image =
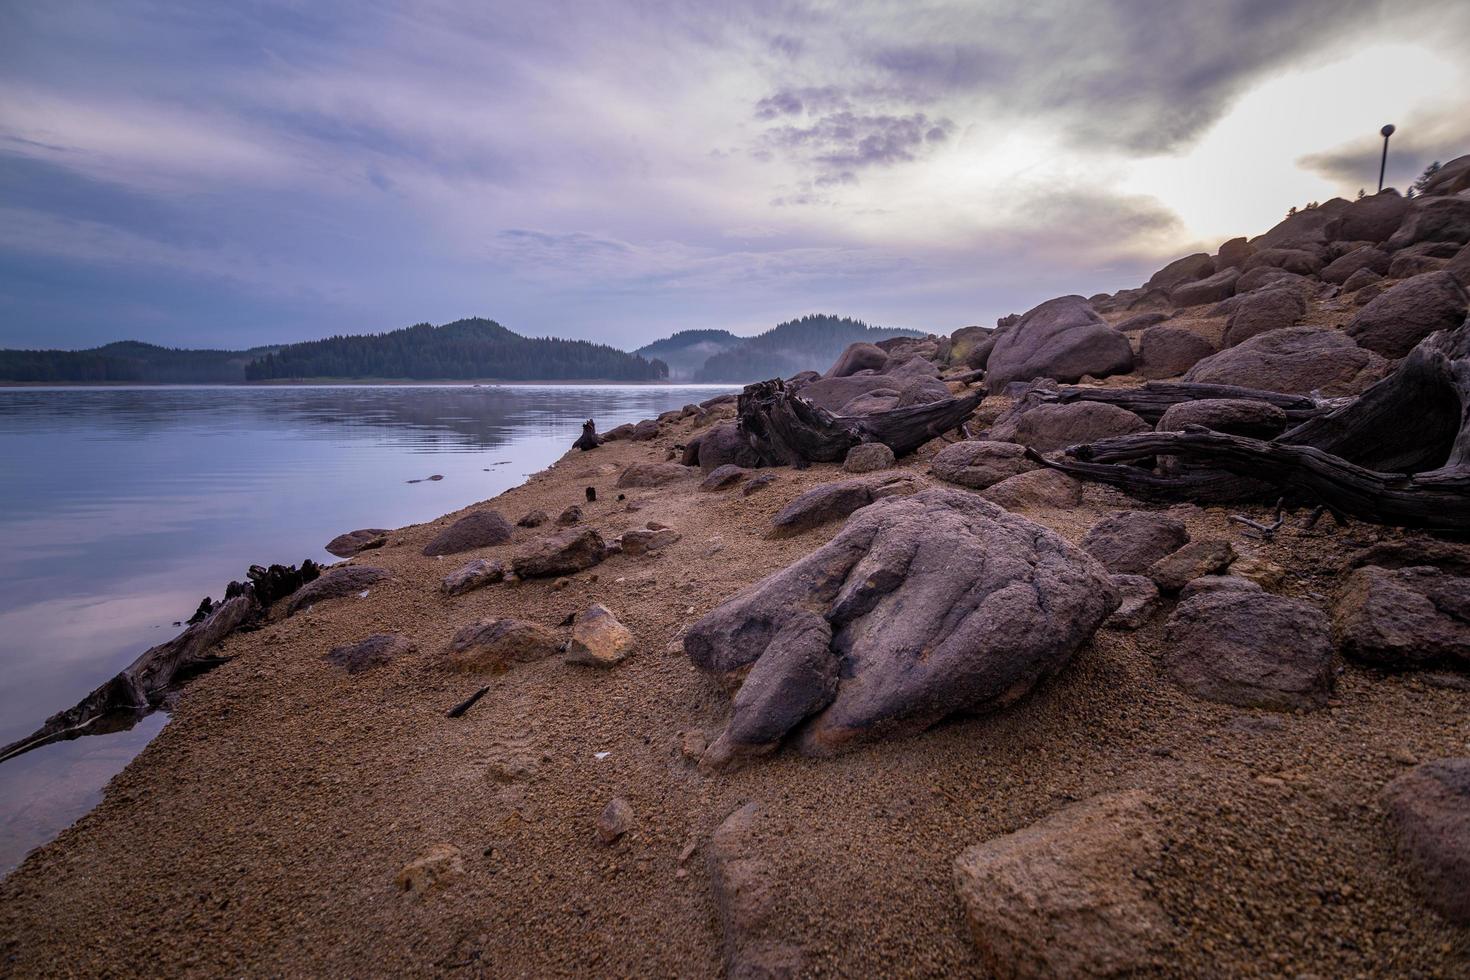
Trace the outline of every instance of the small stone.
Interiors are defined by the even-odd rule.
[[[508,618],[496,618],[475,623],[459,629],[443,655],[450,668],[464,671],[505,670],[513,664],[544,659],[558,652],[561,644],[551,631],[534,623]]]
[[[542,526],[550,520],[549,515],[543,510],[539,509],[535,509],[522,516],[517,522],[517,526],[524,528],[533,528]]]
[[[682,733],[680,737],[680,753],[686,759],[697,763],[703,755],[708,744],[706,735],[701,731],[691,730]],[[678,651],[682,653],[682,644]]]
[[[661,527],[657,529],[636,529],[626,532],[618,538],[623,553],[630,555],[637,555],[660,550],[681,540],[680,533],[671,528]]]
[[[565,659],[569,663],[599,666],[612,666],[622,661],[632,652],[635,641],[632,632],[617,620],[613,613],[601,604],[594,604],[577,616],[572,628],[572,636]]]
[[[1285,582],[1286,570],[1279,565],[1264,559],[1253,557],[1243,557],[1236,560],[1228,568],[1229,574],[1247,579],[1255,583],[1265,590],[1270,591],[1278,588]]]
[[[605,806],[597,818],[595,825],[598,836],[602,843],[609,845],[615,842],[632,828],[634,820],[634,813],[627,801],[620,797],[613,797]]]
[[[1418,764],[1418,759],[1413,752],[1405,747],[1400,746],[1394,749],[1390,754],[1392,760],[1401,764],[1411,766]]]
[[[1230,565],[1235,558],[1235,551],[1230,542],[1222,540],[1199,540],[1190,542],[1149,566],[1147,574],[1163,592],[1170,593],[1177,592],[1194,579],[1221,571]]]
[[[395,883],[401,892],[422,895],[445,885],[451,880],[464,873],[463,853],[455,846],[448,844],[439,844],[432,847],[422,855],[402,867],[395,877]]]
[[[752,472],[744,467],[733,464],[723,464],[710,472],[702,481],[700,485],[700,490],[710,492],[728,488],[742,481]]]
[[[555,523],[559,526],[566,527],[574,526],[581,523],[583,519],[583,511],[581,506],[576,504],[566,507],[558,516]]]
[[[561,591],[567,588],[571,584],[571,580],[566,577],[559,577],[552,582],[551,587],[552,591]]]
[[[1159,589],[1149,577],[1138,575],[1112,575],[1111,580],[1117,588],[1123,601],[1105,623],[1103,627],[1121,630],[1137,630],[1147,623],[1159,610],[1161,602]]]
[[[505,577],[505,567],[502,561],[481,558],[473,560],[444,578],[441,584],[441,591],[447,595],[457,595],[502,581]]]

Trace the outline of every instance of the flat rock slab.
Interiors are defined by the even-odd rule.
[[[1389,783],[1384,792],[1384,802],[1397,843],[1414,870],[1413,879],[1428,903],[1449,921],[1463,925],[1470,924],[1470,758],[1451,758],[1422,763]]]
[[[1343,585],[1332,618],[1336,641],[1344,657],[1386,668],[1402,670],[1446,666],[1470,671],[1470,578],[1429,566],[1390,569],[1367,565],[1354,571]]]
[[[786,732],[803,725],[803,750],[822,755],[867,738],[920,731],[958,711],[995,710],[1013,702],[1069,661],[1119,603],[1105,570],[1083,552],[1050,531],[962,490],[930,489],[911,496],[884,500],[853,515],[836,537],[810,555],[747,589],[688,628],[683,647],[695,666],[733,683],[743,679],[728,728],[705,757],[712,765],[773,750]]]
[[[982,497],[1009,510],[1024,510],[1038,508],[1070,508],[1080,506],[1083,498],[1083,487],[1081,482],[1059,471],[1051,469],[1037,469],[1010,477],[981,491]]]
[[[1208,700],[1241,706],[1286,710],[1324,707],[1333,689],[1332,646],[1328,618],[1314,607],[1269,593],[1231,590],[1200,593],[1179,604],[1166,626],[1164,664],[1168,677],[1188,692]]]
[[[434,556],[455,554],[479,548],[504,544],[511,540],[513,529],[509,522],[495,510],[481,510],[461,518],[437,534],[423,549],[423,555]]]
[[[733,486],[750,476],[751,471],[744,467],[732,464],[724,464],[710,471],[700,484],[700,490],[713,492]]]
[[[1037,464],[1026,458],[1024,446],[1011,442],[977,440],[960,442],[947,446],[932,458],[930,466],[935,475],[948,482],[976,489],[984,489],[1011,477],[1039,468]]]
[[[1233,545],[1226,540],[1196,540],[1188,543],[1150,565],[1146,573],[1162,592],[1177,593],[1190,582],[1203,576],[1216,574],[1229,567],[1236,557]]]
[[[1154,973],[1161,968],[1174,931],[1168,915],[1152,893],[1148,877],[1157,870],[1165,849],[1155,802],[1141,790],[1095,797],[1065,808],[1028,827],[964,850],[954,861],[954,882],[986,974],[1001,977],[1105,977]]]
[[[386,542],[389,531],[385,529],[370,528],[351,531],[337,536],[327,543],[325,550],[338,558],[350,558],[363,551],[382,547]]]
[[[472,560],[443,579],[440,588],[445,595],[459,595],[485,586],[503,581],[506,574],[504,563],[498,560],[480,558]]]
[[[514,664],[542,660],[560,652],[561,643],[554,632],[535,623],[511,618],[496,618],[471,624],[458,630],[443,654],[444,662],[453,669],[472,672],[483,671],[504,671]]]
[[[1081,546],[1111,572],[1122,574],[1143,574],[1155,562],[1183,546],[1190,538],[1182,522],[1158,512],[1125,511],[1113,514],[1094,525],[1083,538]]]
[[[575,527],[535,541],[513,559],[512,565],[515,572],[520,578],[552,577],[571,574],[594,566],[603,560],[607,553],[606,543],[594,528]]]
[[[904,473],[885,477],[863,477],[823,484],[804,492],[791,501],[772,518],[771,536],[776,538],[789,537],[828,523],[842,519],[873,502],[887,497],[914,493],[923,488],[923,483],[912,475]]]
[[[290,595],[287,601],[287,614],[292,615],[305,608],[319,602],[358,593],[376,583],[392,577],[386,569],[368,566],[344,565],[330,570]]]
[[[616,486],[620,488],[648,488],[668,485],[698,474],[699,470],[694,467],[684,466],[678,463],[664,462],[650,462],[646,463],[635,463],[626,468],[618,478]]]
[[[350,674],[356,674],[388,663],[414,652],[417,647],[410,639],[397,634],[375,634],[355,643],[335,647],[324,656],[327,661],[346,670]]]

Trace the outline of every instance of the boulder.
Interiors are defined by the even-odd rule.
[[[616,482],[617,488],[650,488],[671,484],[695,475],[695,468],[671,462],[642,462],[631,464],[621,473]]]
[[[595,529],[582,527],[569,529],[533,542],[512,560],[514,572],[521,578],[552,577],[571,574],[594,566],[604,559],[607,552],[605,542]]]
[[[823,378],[801,388],[799,392],[802,398],[823,409],[835,413],[858,397],[881,392],[896,399],[903,386],[903,378],[884,375],[867,374],[837,378]]]
[[[339,535],[326,544],[325,550],[338,558],[349,558],[363,551],[382,547],[387,541],[388,529],[359,529]]]
[[[1193,579],[1183,586],[1179,596],[1181,601],[1186,600],[1197,594],[1224,591],[1240,591],[1259,592],[1264,590],[1259,584],[1249,579],[1231,574],[1221,574],[1219,575],[1206,575]]]
[[[1142,331],[1171,319],[1169,313],[1155,311],[1136,314],[1126,318],[1115,325],[1114,329],[1120,332],[1127,332]]]
[[[564,509],[558,516],[555,521],[556,525],[562,527],[571,527],[582,523],[584,516],[583,511],[580,505],[573,504]]]
[[[502,561],[480,558],[471,561],[443,579],[440,588],[445,595],[459,595],[485,586],[503,581],[507,572]]]
[[[1451,923],[1470,926],[1470,758],[1448,758],[1422,763],[1390,782],[1384,789],[1383,802],[1397,846],[1412,868],[1415,885],[1430,906]]]
[[[618,620],[614,614],[601,604],[594,604],[577,615],[572,626],[572,633],[565,657],[567,663],[596,666],[613,666],[625,659],[633,650],[635,642],[632,632]]]
[[[1288,217],[1268,231],[1249,242],[1258,250],[1277,248],[1310,248],[1320,246],[1334,239],[1344,237],[1332,231],[1339,223],[1337,219],[1351,206],[1345,200],[1334,198],[1315,208],[1305,208]]]
[[[982,497],[1009,510],[1023,510],[1035,508],[1072,508],[1082,504],[1082,486],[1081,482],[1057,470],[1047,468],[1029,471],[1008,478],[981,491]]]
[[[1360,346],[1391,358],[1403,357],[1433,331],[1457,327],[1465,320],[1467,307],[1470,303],[1465,290],[1450,273],[1440,271],[1413,277],[1390,288],[1362,308],[1344,331]]]
[[[1333,614],[1333,628],[1338,648],[1345,658],[1395,670],[1448,666],[1470,671],[1470,577],[1428,566],[1389,569],[1371,565],[1356,569],[1344,582]]]
[[[1217,348],[1202,336],[1182,328],[1165,326],[1153,326],[1143,331],[1140,337],[1137,365],[1138,372],[1144,377],[1150,379],[1172,378],[1184,373],[1200,360],[1214,353]]]
[[[1222,301],[1234,294],[1237,281],[1240,277],[1240,271],[1232,268],[1226,268],[1206,278],[1174,287],[1170,295],[1172,304],[1177,307],[1187,307]]]
[[[1177,550],[1189,541],[1189,535],[1183,524],[1175,518],[1157,512],[1124,511],[1112,514],[1095,524],[1082,539],[1081,547],[1095,558],[1110,572],[1124,574],[1143,574],[1157,560]]]
[[[1305,327],[1298,327],[1261,334],[1202,360],[1187,372],[1184,381],[1233,385],[1294,394],[1309,394],[1316,390],[1329,397],[1358,394],[1388,373],[1388,364],[1380,355],[1359,347],[1347,336],[1336,330]]]
[[[518,527],[527,528],[533,528],[541,526],[547,523],[550,519],[546,511],[539,509],[535,509],[520,517],[516,523]]]
[[[889,355],[880,348],[871,343],[857,342],[847,347],[824,377],[833,378],[846,377],[865,370],[881,371],[889,360]]]
[[[933,377],[913,377],[903,383],[894,405],[899,408],[947,400],[953,396],[945,382]],[[843,414],[853,414],[850,409],[852,403],[848,403]]]
[[[475,549],[503,544],[511,541],[513,529],[509,522],[496,511],[487,509],[474,512],[461,518],[439,532],[424,548],[422,553],[427,556],[451,555]]]
[[[772,750],[785,733],[801,724],[803,749],[822,755],[871,737],[920,731],[957,712],[994,710],[1009,704],[1066,664],[1117,605],[1118,597],[1101,566],[1054,533],[962,490],[931,489],[906,497],[886,499],[855,514],[829,543],[724,603],[687,629],[683,647],[696,667],[732,682],[744,676],[729,726],[705,757],[713,765]]]
[[[1254,252],[1254,248],[1243,237],[1229,240],[1220,246],[1215,259],[1215,266],[1217,270],[1232,269],[1241,269]]]
[[[1252,292],[1265,286],[1273,284],[1286,287],[1315,291],[1310,281],[1301,276],[1273,266],[1259,266],[1242,274],[1236,285],[1236,296]]]
[[[802,975],[802,949],[787,938],[791,927],[778,906],[778,891],[783,877],[765,852],[771,842],[780,839],[780,828],[766,829],[762,805],[752,801],[732,812],[713,833],[709,846],[708,868],[723,945],[725,976],[733,980],[782,980]]]
[[[1149,431],[1150,426],[1139,416],[1121,407],[1100,402],[1081,401],[1063,404],[1042,404],[998,422],[990,432],[991,439],[1018,443],[1043,454],[1068,447],[1112,437]]]
[[[1268,248],[1257,251],[1245,264],[1242,270],[1247,273],[1254,269],[1262,267],[1271,267],[1302,276],[1312,276],[1320,272],[1323,267],[1323,261],[1316,250],[1289,248]]]
[[[770,536],[774,538],[788,537],[843,518],[879,499],[891,496],[911,494],[923,488],[922,482],[909,473],[903,473],[884,477],[864,477],[818,485],[794,498],[773,517]]]
[[[1341,285],[1341,292],[1345,294],[1354,293],[1371,284],[1379,282],[1383,277],[1379,274],[1367,269],[1359,269],[1347,278]]]
[[[1443,271],[1451,275],[1464,287],[1470,291],[1470,245],[1465,245],[1448,262]]]
[[[1297,290],[1282,288],[1269,288],[1253,292],[1244,297],[1228,320],[1222,342],[1225,348],[1233,347],[1252,337],[1271,331],[1294,327],[1307,312],[1307,303]]]
[[[1104,624],[1106,628],[1131,631],[1141,628],[1158,612],[1162,605],[1159,587],[1149,578],[1141,575],[1123,574],[1110,577],[1121,598],[1121,603]]]
[[[1364,306],[1382,294],[1386,287],[1385,281],[1379,280],[1360,287],[1354,294],[1352,298],[1353,305]]]
[[[1332,646],[1328,619],[1315,608],[1293,600],[1263,592],[1229,590],[1200,593],[1179,604],[1165,628],[1164,671],[1174,683],[1198,697],[1227,704],[1284,710],[1324,707],[1333,689]]]
[[[857,416],[889,411],[899,406],[900,391],[884,387],[857,396],[840,407],[834,414],[847,417]]]
[[[510,618],[496,618],[470,624],[457,631],[442,656],[445,665],[456,670],[471,672],[507,670],[512,664],[537,661],[553,656],[561,650],[561,643],[553,632],[534,623]]]
[[[1126,307],[1129,311],[1151,311],[1162,312],[1171,310],[1172,304],[1167,290],[1157,289],[1145,289],[1134,291],[1137,295],[1131,295],[1128,299]]]
[[[328,570],[319,577],[298,589],[287,598],[287,616],[291,615],[316,603],[361,592],[374,584],[392,577],[386,569],[371,566],[341,565]]]
[[[652,419],[645,419],[636,423],[627,437],[633,441],[650,441],[658,436],[660,429],[659,423]]]
[[[849,450],[842,465],[842,471],[850,473],[868,473],[892,468],[895,463],[894,453],[887,445],[880,443],[862,443]]]
[[[987,381],[993,391],[1012,381],[1028,381],[1036,377],[1047,377],[1066,382],[1075,382],[1085,375],[1098,377],[1131,371],[1133,364],[1132,350],[1126,337],[1108,326],[1080,296],[1064,296],[1044,303],[1026,313],[1017,323],[998,338],[989,358]]]
[[[633,556],[660,550],[681,540],[681,534],[672,528],[667,527],[634,529],[623,533],[618,539],[622,553]]]
[[[1413,204],[1403,222],[1387,242],[1387,249],[1394,251],[1422,242],[1431,241],[1463,243],[1470,242],[1470,197],[1426,198]]]
[[[1453,159],[1443,164],[1424,184],[1420,195],[1427,197],[1458,194],[1470,188],[1470,153]]]
[[[1196,253],[1173,261],[1152,275],[1144,286],[1145,290],[1159,289],[1167,292],[1182,284],[1204,279],[1215,273],[1215,264],[1213,258],[1205,253]]]
[[[702,472],[708,474],[726,464],[749,468],[760,466],[761,459],[735,421],[729,421],[712,426],[700,439],[697,462]]]
[[[1166,955],[1176,932],[1169,913],[1159,902],[1152,883],[1160,875],[1166,848],[1158,802],[1141,789],[1098,796],[1064,808],[1030,826],[966,849],[954,860],[955,883],[985,975],[1006,978],[1069,978],[1155,975],[1177,966]]]
[[[1017,474],[1037,468],[1037,464],[1026,459],[1024,446],[1008,442],[978,441],[964,441],[944,447],[930,462],[931,472],[945,481],[977,489],[983,489]]]
[[[951,334],[950,363],[963,366],[973,370],[983,369],[993,345],[995,329],[978,326],[967,326],[958,329]]]
[[[1395,254],[1387,272],[1388,277],[1394,279],[1406,279],[1442,270],[1447,264],[1447,259],[1421,254],[1414,254],[1406,251]]]
[[[1374,247],[1365,245],[1357,248],[1336,259],[1321,270],[1320,277],[1325,283],[1345,284],[1355,272],[1366,270],[1381,276],[1388,271],[1390,260],[1388,253]]]
[[[715,491],[728,488],[737,484],[749,476],[751,471],[743,467],[732,464],[724,464],[710,471],[700,484],[700,491]]]
[[[1363,241],[1377,244],[1385,241],[1400,227],[1410,207],[1410,203],[1391,188],[1354,202],[1342,210],[1332,226],[1333,237],[1345,241]]]
[[[1177,593],[1195,579],[1221,572],[1230,566],[1236,556],[1233,546],[1228,540],[1192,540],[1173,552],[1157,560],[1148,567],[1146,574],[1163,593]]]
[[[1179,402],[1170,406],[1164,413],[1156,427],[1158,432],[1183,431],[1187,426],[1197,425],[1225,433],[1269,440],[1285,431],[1287,427],[1287,416],[1281,408],[1266,402],[1243,399],[1202,399]]]
[[[324,656],[328,662],[343,668],[350,674],[356,674],[388,663],[400,657],[413,653],[417,648],[412,641],[400,635],[381,633],[372,635],[355,643],[334,647]]]

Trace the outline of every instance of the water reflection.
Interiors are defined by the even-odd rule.
[[[311,387],[0,389],[0,598],[0,745],[29,734],[52,712],[68,707],[151,645],[171,637],[205,591],[217,595],[251,563],[331,561],[321,545],[344,529],[420,522],[501,492],[561,455],[590,416],[604,429],[707,398],[728,388],[701,386],[323,386]],[[0,872],[94,804],[101,786],[140,748],[163,721],[157,716],[129,733],[52,745],[0,766]],[[439,473],[444,480],[409,483]]]

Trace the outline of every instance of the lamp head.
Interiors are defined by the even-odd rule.
[[[1393,124],[1389,124],[1382,127],[1380,131],[1381,135],[1385,138],[1390,137],[1395,131],[1395,127]]]

